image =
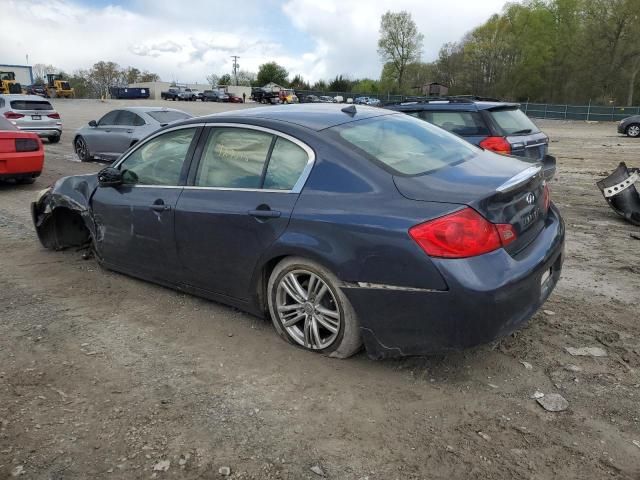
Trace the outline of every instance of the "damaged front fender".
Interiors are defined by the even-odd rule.
[[[607,177],[601,180],[596,183],[610,207],[629,222],[640,227],[640,195],[633,184],[640,179],[640,169],[634,168],[629,169],[624,162],[621,162],[617,168]]]
[[[59,250],[75,246],[81,246],[87,244],[96,238],[96,227],[90,207],[90,199],[98,185],[97,174],[92,174],[65,177],[57,181],[53,186],[41,193],[31,205],[32,218],[39,240],[45,248]]]

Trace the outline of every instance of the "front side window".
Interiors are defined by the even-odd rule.
[[[145,124],[141,117],[134,113],[130,111],[122,110],[116,120],[116,125],[123,126],[140,126]]]
[[[116,124],[116,120],[120,112],[119,110],[115,110],[106,114],[99,120],[98,125],[101,126],[114,125]]]
[[[239,128],[212,128],[207,143],[203,152],[196,176],[195,185],[205,187],[242,188],[249,188],[254,189],[261,188],[262,180],[262,174],[273,139],[273,135],[263,132]]]
[[[361,152],[395,174],[408,175],[416,175],[425,173],[465,161],[478,154],[479,150],[462,139],[426,122],[404,114],[394,114],[381,116],[339,125],[328,130],[337,135],[338,140]]]
[[[137,149],[120,164],[119,168],[122,172],[124,183],[128,184],[170,186],[175,186],[179,184],[182,168],[197,128],[186,128],[165,133],[147,142]]]

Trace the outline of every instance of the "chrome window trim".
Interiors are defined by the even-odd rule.
[[[119,159],[112,167],[117,168],[132,154],[147,143],[160,135],[173,131],[187,128],[210,127],[239,128],[259,131],[280,137],[290,141],[304,150],[308,156],[308,160],[293,188],[289,190],[218,187],[190,186],[192,185],[178,186],[138,185],[132,184],[131,187],[154,188],[182,188],[190,190],[208,190],[231,191],[244,191],[274,193],[290,193],[299,194],[306,183],[315,162],[316,157],[313,149],[303,142],[292,136],[282,132],[265,127],[248,124],[238,123],[197,123],[177,126],[158,132],[140,142],[136,143],[135,148]]]

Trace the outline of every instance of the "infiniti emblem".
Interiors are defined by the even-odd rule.
[[[526,202],[530,205],[534,204],[534,203],[536,199],[535,195],[533,193],[529,192],[526,196],[525,198]]]

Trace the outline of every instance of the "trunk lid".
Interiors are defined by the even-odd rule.
[[[395,185],[402,195],[412,200],[451,203],[470,206],[492,223],[513,225],[518,239],[507,246],[506,250],[511,254],[515,254],[527,246],[543,229],[547,213],[545,208],[544,191],[545,184],[539,163],[496,154],[485,151],[467,161],[424,174],[413,176],[394,175]]]

